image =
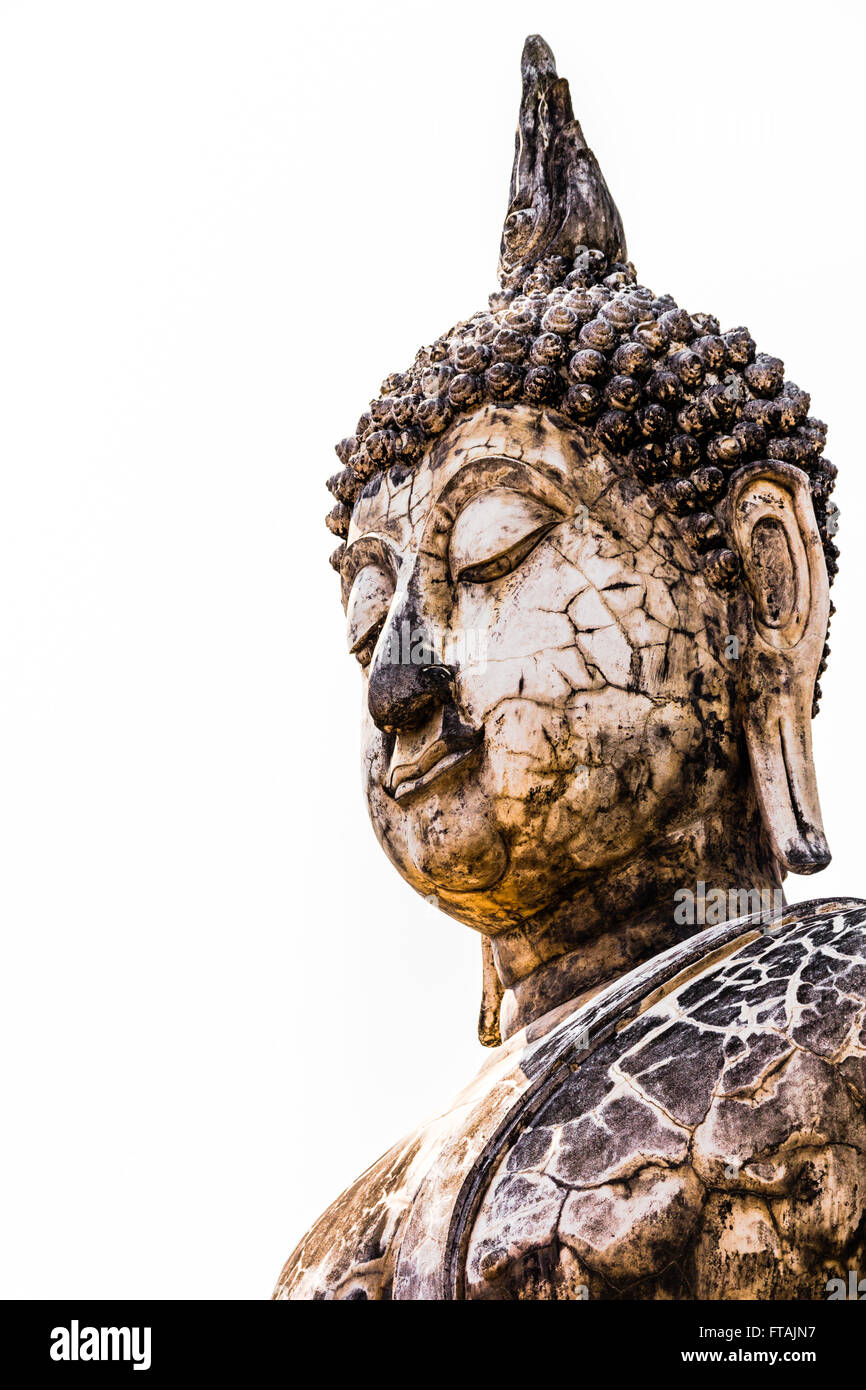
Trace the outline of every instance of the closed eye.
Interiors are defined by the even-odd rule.
[[[369,665],[376,643],[385,623],[385,614],[379,618],[362,634],[351,648],[349,653],[357,657],[362,666]]]
[[[519,566],[528,556],[545,534],[557,523],[552,520],[523,538],[520,542],[488,561],[466,567],[457,575],[461,581],[470,583],[487,582],[503,577]]]
[[[459,515],[453,527],[449,550],[449,561],[452,578],[458,582],[473,583],[490,582],[511,573],[525,560],[543,538],[563,518],[553,508],[510,488],[494,488],[471,500]]]
[[[347,605],[348,643],[351,654],[355,655],[362,667],[369,665],[374,649],[385,623],[394,592],[394,585],[391,576],[378,565],[371,564],[363,567],[356,576],[353,582]]]

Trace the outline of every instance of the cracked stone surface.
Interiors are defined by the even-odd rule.
[[[322,1219],[289,1260],[278,1285],[277,1297],[382,1299],[417,1297],[431,1256],[412,1246],[412,1227],[428,1236],[443,1220],[429,1176],[450,1143],[466,1143],[490,1107],[501,1116],[518,1105],[519,1087],[504,1089],[505,1063],[517,1074],[537,1072],[540,1047],[555,1080],[542,1103],[506,1139],[485,1147],[471,1174],[481,1193],[471,1217],[454,1296],[486,1300],[604,1298],[823,1299],[827,1281],[862,1266],[866,1257],[866,1087],[866,905],[829,902],[787,915],[780,929],[749,931],[748,919],[726,958],[672,979],[661,997],[632,1005],[607,1038],[577,1062],[525,1037],[473,1083],[450,1111],[376,1164]],[[411,1273],[394,1282],[401,1261]]]
[[[866,910],[812,916],[777,939],[762,934],[722,964],[669,995],[603,1045],[568,1078],[500,1161],[475,1222],[466,1265],[470,1298],[519,1298],[531,1264],[534,1280],[543,1267],[549,1298],[572,1297],[575,1279],[595,1298],[822,1298],[827,1280],[863,1266],[866,1242],[866,1118],[861,1064],[866,1050]],[[554,1186],[541,1210],[515,1195],[529,1177]]]

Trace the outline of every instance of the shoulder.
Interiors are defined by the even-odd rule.
[[[848,899],[805,904],[762,927],[750,919],[709,931],[637,969],[533,1041],[505,1045],[445,1114],[398,1143],[337,1199],[301,1241],[282,1271],[274,1296],[281,1299],[505,1299],[810,1297],[854,1258],[866,1188],[866,903]]]
[[[389,1258],[413,1189],[412,1170],[423,1145],[423,1131],[399,1142],[333,1202],[304,1237],[285,1263],[272,1297],[278,1300],[377,1300],[389,1297],[393,1271]]]
[[[866,1195],[866,902],[815,902],[788,911],[723,957],[669,981],[581,1061],[563,1069],[550,1094],[503,1151],[477,1210],[467,1248],[465,1286],[469,1298],[635,1298],[822,1297],[827,1278],[850,1260]]]
[[[412,1278],[407,1292],[398,1274],[399,1257],[410,1247],[434,1276],[437,1263],[436,1252],[426,1246],[429,1229],[436,1224],[430,1217],[431,1205],[447,1225],[450,1188],[462,1179],[464,1165],[470,1169],[481,1132],[476,1119],[485,1113],[498,1114],[496,1100],[504,1101],[506,1110],[517,1089],[512,1077],[520,1071],[521,1048],[506,1046],[474,1077],[450,1107],[400,1141],[337,1198],[302,1239],[285,1264],[273,1295],[276,1299],[307,1300],[387,1300],[415,1297]],[[439,1195],[431,1201],[431,1189]]]

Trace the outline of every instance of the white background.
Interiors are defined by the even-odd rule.
[[[866,892],[860,807],[866,487],[863,430],[863,18],[850,3],[344,3],[41,3],[0,5],[0,672],[0,911],[2,915],[1,1296],[265,1297],[301,1232],[350,1179],[469,1078],[483,1053],[474,1039],[480,972],[478,939],[413,896],[377,850],[360,796],[357,745],[359,673],[346,651],[325,515],[333,451],[388,371],[405,366],[418,346],[483,304],[493,282],[512,154],[522,39],[535,29],[549,38],[623,217],[642,281],[732,325],[747,323],[763,349],[778,353],[831,427],[828,455],[839,465],[842,565],[823,709],[814,733],[832,865],[817,881],[788,880],[789,897]]]

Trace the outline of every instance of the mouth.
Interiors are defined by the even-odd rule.
[[[396,782],[391,789],[395,800],[401,801],[418,791],[430,785],[447,771],[468,759],[476,750],[478,744],[472,747],[446,753],[426,771],[414,777],[408,776]]]
[[[453,769],[466,762],[478,751],[483,738],[483,729],[472,729],[453,719],[449,720],[441,710],[432,722],[419,731],[399,734],[396,741],[386,782],[386,790],[396,801],[401,802],[431,785]]]

